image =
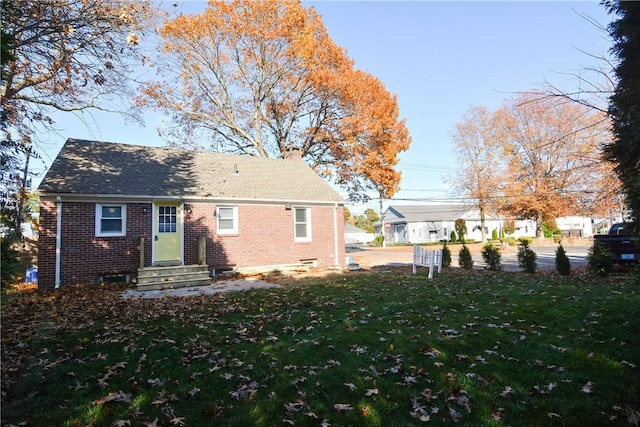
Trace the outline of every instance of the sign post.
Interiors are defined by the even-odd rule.
[[[387,246],[387,239],[388,233],[390,229],[390,224],[389,222],[385,222],[384,225],[385,233],[384,231],[383,240],[383,247],[386,248]]]

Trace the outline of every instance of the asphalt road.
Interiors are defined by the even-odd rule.
[[[353,262],[365,267],[384,266],[411,266],[413,249],[409,246],[404,247],[374,248],[359,246],[347,246],[346,255],[353,258]],[[538,270],[555,270],[555,255],[556,245],[545,245],[537,246],[530,247],[537,255]],[[586,265],[589,246],[564,246],[565,250],[573,268]],[[521,271],[517,261],[517,248],[510,247],[502,252],[502,266],[505,271]],[[475,268],[482,269],[486,267],[480,252],[480,244],[471,250]],[[452,266],[458,266],[458,246],[450,246],[452,254]]]

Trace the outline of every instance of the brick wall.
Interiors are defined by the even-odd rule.
[[[131,274],[134,278],[139,264],[139,238],[145,237],[146,264],[150,266],[151,242],[151,226],[152,211],[150,203],[127,203],[126,224],[126,235],[113,237],[95,237],[95,203],[71,202],[62,202],[61,266],[60,279],[62,285],[89,283],[97,283],[98,277],[105,274]],[[55,286],[55,250],[57,211],[56,202],[42,202],[41,207],[38,271],[39,288],[51,288]]]
[[[294,209],[287,210],[284,206],[242,205],[238,207],[238,233],[233,235],[216,235],[215,204],[187,204],[192,213],[185,211],[184,264],[195,264],[197,260],[197,239],[199,235],[207,235],[207,264],[211,267],[233,265],[237,267],[265,266],[297,263],[303,260],[315,259],[321,269],[344,264],[344,236],[343,207],[337,209],[338,231],[338,259],[334,260],[334,207],[311,207],[312,238],[310,242],[294,242]],[[96,283],[99,276],[106,274],[131,274],[134,278],[139,264],[139,238],[145,236],[145,266],[151,266],[152,236],[151,229],[153,208],[151,203],[127,203],[126,235],[115,237],[95,237],[95,203],[73,202],[63,202],[62,218],[61,285]],[[56,203],[52,201],[42,201],[41,208],[39,250],[39,287],[52,288],[55,284]]]
[[[55,202],[41,200],[40,207],[39,235],[38,238],[38,284],[40,288],[53,288],[55,284],[56,236],[57,214]]]
[[[237,267],[248,267],[298,263],[303,260],[316,259],[319,267],[326,268],[334,265],[334,207],[311,207],[312,238],[310,242],[294,242],[294,209],[287,210],[284,206],[258,205],[238,205],[238,233],[229,235],[216,234],[215,204],[190,204],[191,214],[185,218],[185,263],[195,263],[197,259],[197,235],[207,235],[207,263],[210,267],[233,265]],[[337,212],[338,226],[338,265],[344,265],[344,235],[343,208],[339,207]]]

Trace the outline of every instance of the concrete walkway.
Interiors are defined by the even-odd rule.
[[[226,280],[216,281],[209,285],[203,286],[187,287],[172,289],[139,291],[135,289],[128,289],[122,295],[124,299],[139,298],[161,298],[171,296],[178,296],[182,297],[206,295],[210,295],[223,292],[241,291],[251,289],[258,289],[279,288],[279,285],[252,278],[244,279]]]

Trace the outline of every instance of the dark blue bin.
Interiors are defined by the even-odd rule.
[[[32,267],[28,269],[27,268],[25,278],[25,282],[30,283],[39,281],[38,280],[38,268],[36,267]]]

